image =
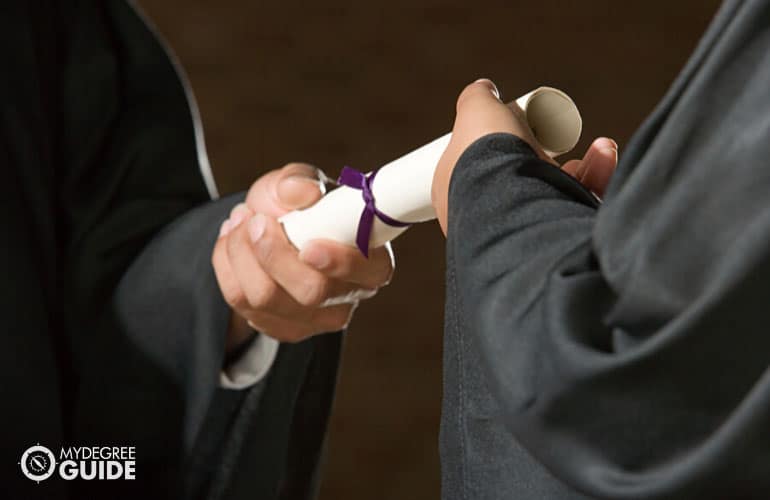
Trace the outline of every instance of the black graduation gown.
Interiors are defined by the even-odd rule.
[[[0,100],[0,168],[2,173],[0,223],[4,236],[0,246],[2,331],[0,341],[0,498],[240,498],[305,498],[312,492],[333,390],[340,342],[340,335],[327,335],[282,348],[267,378],[248,390],[230,391],[217,388],[229,311],[218,290],[209,259],[219,226],[243,194],[209,202],[213,185],[207,186],[205,160],[186,89],[168,55],[132,5],[121,0],[95,1],[20,0],[0,2]],[[18,465],[22,451],[38,442],[56,451],[59,446],[136,446],[136,481],[66,481],[52,478],[38,484],[24,478]]]
[[[449,193],[444,415],[441,428],[444,499],[556,499],[579,498],[770,499],[770,344],[768,304],[770,293],[770,0],[732,0],[725,3],[678,79],[623,153],[602,207],[598,207],[576,181],[536,157],[525,142],[501,133],[482,138],[466,150],[454,170]]]

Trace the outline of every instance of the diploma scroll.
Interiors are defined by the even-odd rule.
[[[434,172],[438,162],[450,140],[452,134],[447,134],[380,168],[371,184],[371,189],[378,210],[396,220],[411,223],[429,221],[436,217],[431,202],[431,189]],[[340,186],[327,194],[313,206],[286,214],[280,219],[289,240],[300,250],[312,239],[330,239],[355,247],[359,223],[365,204],[360,190],[345,186]],[[523,111],[538,143],[549,156],[553,157],[570,151],[578,142],[582,128],[582,120],[574,103],[564,92],[548,87],[540,87],[515,101]],[[407,229],[386,224],[376,217],[372,225],[369,241],[370,249],[379,246],[393,239]]]

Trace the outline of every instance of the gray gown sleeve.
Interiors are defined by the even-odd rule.
[[[766,298],[770,287],[770,170],[770,34],[765,20],[770,18],[770,1],[727,1],[677,81],[626,150],[601,208],[595,208],[574,180],[534,156],[526,144],[510,135],[483,137],[465,152],[454,171],[449,194],[447,329],[464,329],[477,339],[490,389],[500,408],[499,416],[514,437],[558,479],[583,493],[600,498],[762,498],[770,496],[770,338],[767,334]]]
[[[646,220],[625,212],[611,199],[598,212],[624,230],[624,237],[597,236],[597,209],[573,179],[537,158],[523,141],[508,135],[491,135],[476,142],[461,156],[451,181],[448,224],[447,329],[462,329],[477,339],[491,392],[500,407],[499,415],[513,436],[558,478],[586,494],[603,498],[706,498],[770,493],[770,463],[768,456],[770,405],[770,342],[766,334],[764,303],[770,281],[770,220],[765,192],[750,186],[770,181],[762,160],[745,167],[728,164],[744,172],[724,178],[721,160],[679,164],[665,191],[637,189],[653,218]],[[622,279],[610,271],[619,266],[634,269]],[[607,265],[608,252],[616,260]]]
[[[557,478],[584,494],[602,498],[763,498],[770,495],[770,338],[767,334],[766,298],[770,289],[770,173],[770,33],[764,20],[770,18],[770,1],[727,2],[671,90],[628,147],[600,209],[574,180],[551,165],[538,160],[526,144],[512,135],[487,135],[469,147],[458,162],[449,187],[447,330],[462,329],[477,339],[490,389],[500,408],[498,416],[515,438]]]

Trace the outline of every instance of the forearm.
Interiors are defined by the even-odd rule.
[[[658,226],[640,227],[628,211],[609,202],[602,209],[604,220],[611,220],[608,208],[617,210],[612,225],[634,235],[627,254],[618,256],[617,247],[607,247],[607,233],[599,243],[594,239],[595,209],[578,200],[554,168],[531,158],[509,138],[484,138],[466,151],[455,169],[449,201],[447,310],[455,312],[446,328],[464,330],[477,339],[488,380],[505,425],[532,454],[562,480],[588,494],[605,498],[701,498],[706,487],[719,492],[751,485],[752,491],[765,491],[767,474],[756,466],[767,463],[762,446],[752,444],[767,431],[757,423],[767,417],[767,356],[753,348],[764,336],[757,312],[762,308],[755,297],[763,296],[761,249],[744,245],[742,261],[727,274],[714,274],[732,259],[713,252],[725,234],[717,229],[700,240],[700,252],[692,253],[689,240],[676,238],[676,227],[693,228],[710,220],[708,210],[693,210],[692,196],[651,201],[658,193],[638,192]],[[637,286],[630,288],[599,264],[611,252],[613,269],[645,268],[645,274],[632,274]],[[658,235],[669,235],[659,260],[648,254],[635,261],[638,250],[661,244]],[[662,206],[671,214],[690,214],[687,227],[667,221]],[[680,182],[686,175],[709,175],[690,166],[680,168]],[[692,289],[692,279],[705,280],[704,288]],[[696,276],[685,270],[697,267],[702,271]],[[669,190],[685,189],[678,181]],[[730,192],[729,185],[711,194]],[[693,294],[688,302],[682,300],[686,291]]]
[[[571,177],[536,157],[526,143],[508,134],[494,134],[481,139],[469,147],[460,158],[452,176],[449,197],[447,245],[449,281],[455,285],[448,290],[448,302],[461,304],[468,325],[479,336],[492,371],[492,378],[510,413],[530,403],[537,389],[522,382],[530,377],[518,377],[513,374],[532,370],[536,352],[542,344],[544,334],[542,328],[531,324],[537,321],[551,281],[565,263],[582,253],[587,259],[578,258],[574,265],[575,272],[592,272],[587,256],[590,252],[590,240],[596,200]],[[512,368],[504,372],[496,369],[507,366]]]

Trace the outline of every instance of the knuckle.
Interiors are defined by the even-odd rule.
[[[219,270],[220,267],[223,266],[224,260],[227,258],[226,253],[226,237],[218,239],[216,243],[212,252],[210,261],[212,266],[215,270]]]
[[[308,177],[317,178],[318,176],[318,169],[312,165],[304,162],[289,162],[283,166],[281,170],[284,172],[289,173],[305,175]]]
[[[283,330],[280,334],[280,340],[287,343],[294,344],[298,343],[306,339],[310,335],[305,328],[297,327],[291,327]]]
[[[263,281],[255,285],[249,293],[248,300],[250,307],[257,310],[265,309],[269,307],[273,304],[278,288],[276,284],[269,280],[263,280]]]
[[[255,331],[272,338],[279,340],[272,332],[270,327],[271,319],[267,314],[250,310],[240,314],[246,319],[249,326]]]
[[[257,244],[257,254],[258,258],[262,264],[267,266],[273,260],[276,249],[277,240],[274,231],[272,231],[270,226],[265,228],[265,229]]]
[[[244,292],[243,291],[240,286],[227,286],[222,290],[224,298],[227,304],[234,309],[239,310],[246,308],[248,302]]]
[[[351,317],[353,308],[351,305],[347,307],[341,307],[330,311],[323,319],[319,325],[322,331],[335,331],[344,329],[349,322]]]
[[[477,83],[471,83],[466,86],[460,93],[456,102],[456,111],[459,113],[463,107],[467,104],[474,94],[477,88]]]
[[[332,264],[329,266],[336,269],[336,275],[340,276],[343,279],[353,276],[356,272],[357,265],[355,261],[356,256],[351,256],[347,254],[339,255],[332,252]]]
[[[230,211],[230,215],[231,219],[234,215],[241,213],[245,214],[249,212],[250,212],[248,206],[245,202],[245,201],[235,205]]]
[[[329,284],[327,279],[317,276],[317,277],[308,278],[298,294],[297,301],[302,305],[308,307],[317,307],[325,300],[328,293]]]
[[[226,252],[231,261],[237,256],[241,245],[240,231],[236,229],[227,235],[225,243],[226,247]]]

